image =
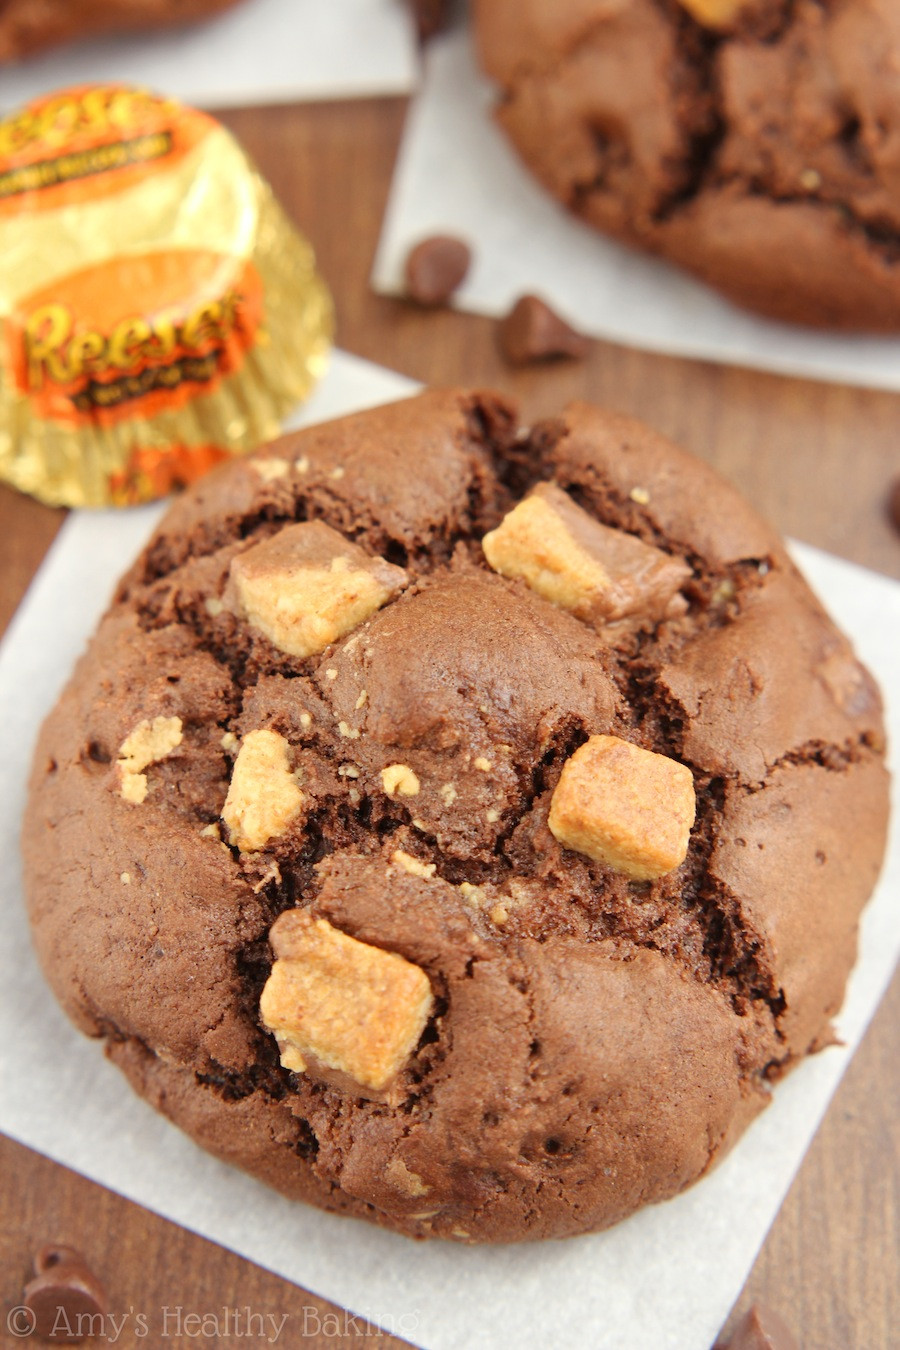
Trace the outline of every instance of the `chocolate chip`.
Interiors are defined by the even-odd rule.
[[[471,262],[471,250],[464,241],[453,237],[436,235],[424,239],[411,250],[405,263],[405,276],[407,295],[422,305],[435,306],[445,303],[463,281]]]
[[[889,519],[896,530],[900,533],[900,475],[892,483],[887,499],[887,511]]]
[[[77,1250],[62,1244],[46,1244],[37,1253],[34,1260],[35,1277],[25,1286],[23,1301],[34,1317],[34,1335],[60,1343],[78,1343],[101,1329],[108,1304],[105,1290]]]
[[[42,1274],[60,1264],[86,1266],[85,1257],[76,1249],[65,1244],[49,1243],[42,1246],[37,1252],[34,1258],[33,1264],[36,1274]]]
[[[734,1333],[723,1350],[799,1350],[797,1341],[781,1317],[773,1310],[762,1304],[754,1304],[737,1326]]]
[[[498,339],[502,353],[512,365],[522,365],[545,360],[566,357],[582,358],[590,347],[589,339],[574,330],[537,296],[527,295],[518,300],[508,315],[499,322]]]
[[[410,4],[417,26],[420,39],[425,41],[443,28],[448,21],[450,5],[448,0],[410,0]]]

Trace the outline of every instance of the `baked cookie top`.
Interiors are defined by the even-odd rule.
[[[768,528],[712,470],[636,422],[583,404],[526,431],[499,395],[438,390],[289,436],[211,475],[176,501],[128,575],[41,736],[23,835],[34,937],[51,985],[74,1021],[105,1044],[138,1089],[206,1146],[295,1196],[418,1235],[494,1242],[574,1233],[604,1226],[698,1178],[768,1100],[771,1082],[825,1037],[854,957],[856,923],[881,863],[887,800],[879,694]]]
[[[535,0],[475,0],[476,30],[482,63],[503,89],[497,116],[529,167],[571,210],[606,232],[670,258],[745,306],[792,322],[895,332],[900,324],[900,8],[891,0]]]
[[[39,0],[4,0],[0,5],[0,63],[15,62],[51,47],[104,33],[136,32],[189,24],[229,8],[241,0]]]

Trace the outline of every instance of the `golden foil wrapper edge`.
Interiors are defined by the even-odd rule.
[[[205,115],[137,91],[95,87],[56,96],[58,106],[103,98],[86,130],[87,150],[54,145],[49,159],[40,143],[26,166],[3,156],[5,123],[0,123],[0,384],[0,478],[52,505],[103,506],[151,500],[231,455],[246,452],[279,432],[281,419],[308,394],[326,367],[333,329],[333,304],[308,242],[292,227],[268,186],[227,131]],[[124,136],[124,96],[144,99],[135,109],[138,135]],[[119,114],[97,151],[95,127],[108,107]],[[123,163],[122,143],[130,154],[159,152],[158,163]],[[17,195],[20,183],[49,179],[52,185]],[[85,163],[94,173],[68,181]]]

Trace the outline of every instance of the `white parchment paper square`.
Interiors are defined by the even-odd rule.
[[[524,293],[539,293],[584,332],[638,348],[804,376],[900,391],[900,339],[832,336],[753,317],[719,298],[716,293],[664,262],[627,249],[574,219],[531,177],[490,115],[496,92],[477,70],[464,26],[428,44],[424,82],[410,110],[373,271],[375,288],[390,293],[402,292],[403,261],[412,244],[433,233],[457,234],[470,242],[475,256],[470,275],[454,299],[460,308],[499,317]]]
[[[890,977],[900,942],[900,841],[895,817],[888,863],[863,920],[861,952],[838,1023],[847,1046],[828,1050],[804,1063],[778,1088],[773,1103],[714,1174],[675,1200],[646,1210],[607,1233],[561,1242],[491,1249],[419,1243],[291,1203],[207,1155],[139,1100],[94,1044],[73,1031],[57,1008],[36,966],[23,916],[17,835],[33,740],[119,577],[161,513],[156,506],[124,512],[72,514],[14,619],[0,652],[0,723],[5,731],[0,767],[0,896],[4,932],[0,948],[0,1128],[25,1144],[430,1350],[493,1350],[507,1346],[590,1346],[605,1350],[708,1350],[742,1284],[838,1081]],[[892,745],[900,745],[900,584],[799,545],[796,558],[886,692]],[[410,393],[412,382],[337,352],[331,372],[304,413],[311,421]],[[287,1328],[281,1344],[298,1344],[300,1328]]]
[[[144,85],[205,108],[377,95],[402,95],[411,91],[418,78],[417,48],[411,16],[403,0],[248,0],[234,9],[184,29],[90,39],[51,50],[13,67],[0,67],[0,114],[47,92],[83,83],[116,82]]]

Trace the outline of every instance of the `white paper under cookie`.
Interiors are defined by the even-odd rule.
[[[803,1064],[777,1091],[772,1105],[713,1174],[676,1200],[645,1210],[604,1235],[495,1249],[416,1243],[356,1221],[336,1218],[288,1201],[208,1156],[136,1097],[118,1071],[65,1021],[37,969],[25,922],[19,875],[18,830],[33,739],[108,599],[116,578],[140,547],[162,509],[157,506],[127,512],[75,513],[63,529],[0,648],[0,710],[5,742],[0,764],[0,898],[5,936],[0,946],[0,1130],[174,1220],[430,1350],[477,1350],[511,1345],[553,1347],[591,1345],[607,1350],[708,1350],[741,1286],[838,1081],[887,983],[900,945],[900,840],[895,819],[888,865],[864,919],[861,954],[838,1025],[848,1047],[830,1049]],[[806,547],[797,547],[797,560],[886,690],[891,741],[900,746],[900,585]],[[321,419],[411,392],[411,382],[337,352],[332,370],[305,413]],[[287,1324],[277,1344],[298,1345],[304,1327]],[[160,1331],[161,1310],[147,1309],[150,1325]]]
[[[375,288],[390,293],[401,292],[403,261],[411,245],[432,233],[460,235],[471,243],[474,255],[472,270],[454,301],[459,307],[498,317],[523,293],[538,292],[585,333],[639,348],[827,380],[900,391],[900,340],[833,336],[752,317],[719,298],[714,292],[668,264],[625,248],[575,220],[529,175],[490,115],[497,91],[477,73],[465,29],[435,40],[429,46],[423,85],[408,118],[373,273]]]
[[[414,33],[407,7],[398,0],[247,0],[236,9],[180,30],[93,39],[55,49],[13,67],[0,67],[0,114],[40,95],[77,84],[115,81],[148,86],[204,108],[409,93],[417,80],[417,57]]]

